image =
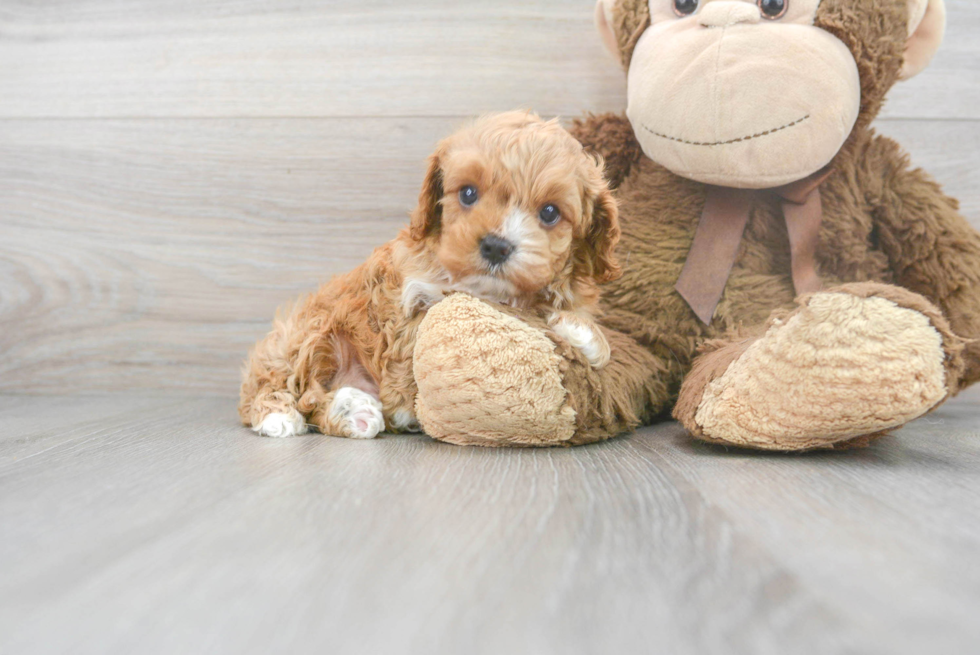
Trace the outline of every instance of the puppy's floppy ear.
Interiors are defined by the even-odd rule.
[[[592,262],[593,276],[600,283],[617,279],[623,273],[615,255],[615,249],[620,239],[621,233],[617,203],[604,179],[597,186],[597,193],[592,199],[592,220],[585,238],[588,259]]]
[[[418,204],[411,217],[410,232],[412,238],[419,241],[440,228],[442,215],[441,201],[444,194],[442,171],[442,149],[440,148],[428,158],[428,169],[419,196]]]

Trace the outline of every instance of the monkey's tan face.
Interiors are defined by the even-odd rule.
[[[636,44],[628,78],[628,116],[646,154],[679,175],[705,183],[744,188],[768,188],[796,181],[821,169],[832,160],[850,134],[859,114],[862,93],[857,65],[848,48],[830,33],[813,25],[820,0],[649,0],[651,24]]]

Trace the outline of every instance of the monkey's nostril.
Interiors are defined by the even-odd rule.
[[[493,265],[499,265],[504,263],[512,253],[514,248],[512,243],[507,240],[495,235],[488,235],[481,240],[480,249],[481,256],[488,262]]]

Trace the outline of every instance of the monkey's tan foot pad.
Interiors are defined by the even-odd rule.
[[[569,444],[576,430],[575,412],[568,403],[561,372],[562,358],[555,352],[555,344],[540,330],[483,302],[464,294],[455,294],[430,309],[420,325],[414,353],[414,372],[418,388],[415,410],[422,427],[433,438],[461,445],[499,446],[544,446]]]
[[[842,447],[846,442],[867,443],[867,436],[882,433],[919,417],[942,403],[962,370],[962,341],[952,334],[940,312],[922,297],[903,289],[877,284],[855,284],[801,298],[801,308],[782,318],[772,318],[765,335],[753,341],[731,344],[700,357],[685,383],[674,415],[696,436],[707,441],[757,449],[789,451]]]

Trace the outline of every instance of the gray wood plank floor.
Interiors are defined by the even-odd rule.
[[[245,349],[266,330],[276,305],[357,263],[397,231],[413,204],[434,142],[472,115],[524,106],[569,119],[587,111],[622,111],[625,79],[593,33],[591,0],[506,0],[473,4],[451,0],[131,0],[0,0],[0,653],[235,653],[615,654],[980,653],[980,389],[864,451],[789,457],[726,451],[693,443],[672,423],[599,445],[569,451],[493,451],[450,447],[421,437],[388,437],[368,443],[313,437],[280,441],[260,439],[237,425],[232,395]],[[927,72],[895,88],[878,125],[962,202],[963,214],[980,225],[980,2],[949,0],[948,40]]]
[[[570,653],[822,653],[976,653],[980,647],[980,395],[971,394],[865,451],[787,457],[727,451],[693,443],[672,423],[599,445],[565,450],[492,450],[452,447],[417,435],[362,442],[315,436],[285,440],[262,439],[235,425],[234,399],[129,395],[106,397],[0,397],[0,652],[5,653]]]

